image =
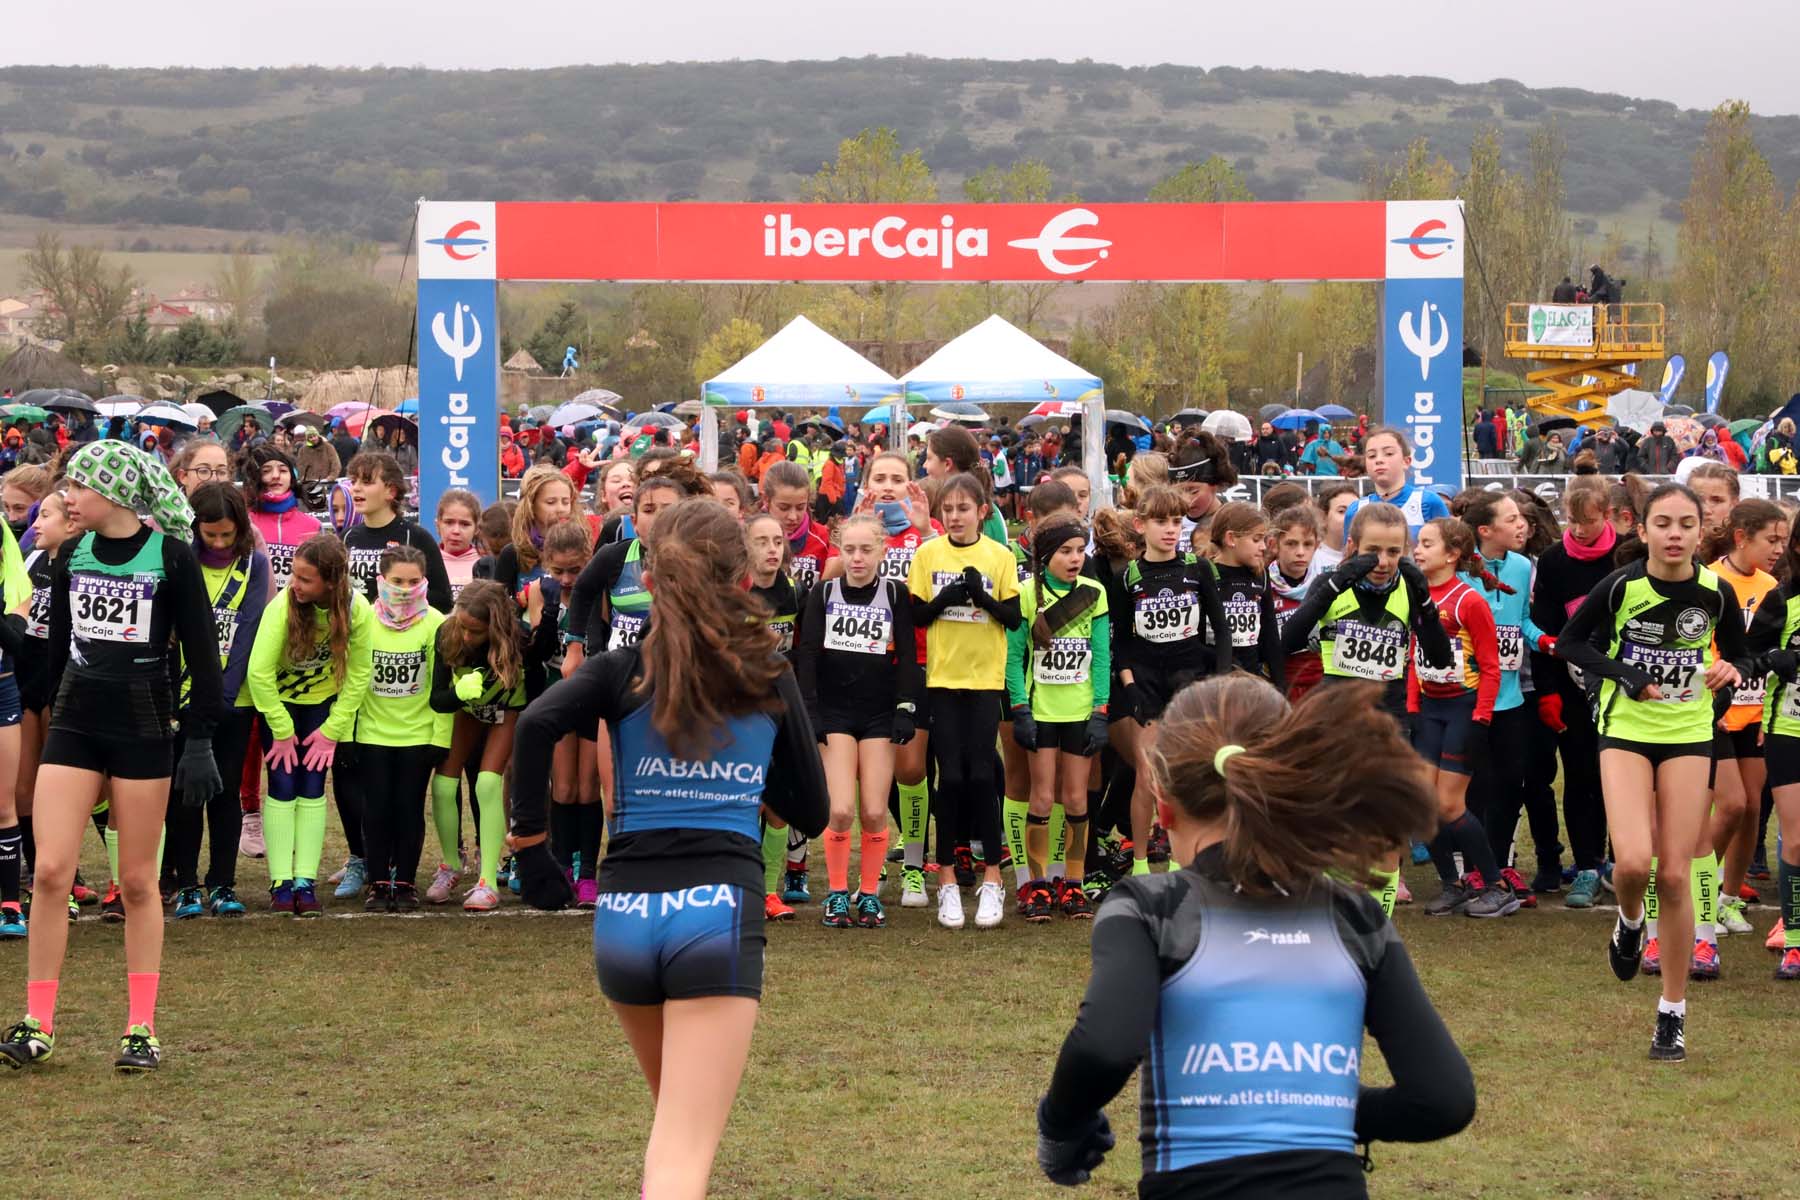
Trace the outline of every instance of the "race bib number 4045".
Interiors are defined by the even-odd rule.
[[[828,604],[825,619],[824,647],[828,650],[871,655],[886,655],[890,648],[892,629],[890,610],[877,606],[834,602]]]
[[[150,641],[149,617],[156,586],[152,581],[103,577],[79,573],[71,580],[70,591],[72,626],[75,636],[84,640],[137,644],[144,644]]]

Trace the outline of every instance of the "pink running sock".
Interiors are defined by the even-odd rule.
[[[53,1033],[55,1011],[60,981],[54,979],[27,981],[27,1014],[37,1020],[45,1033]]]
[[[143,1025],[154,1034],[154,1020],[158,988],[160,977],[159,973],[128,973],[128,987],[129,1007],[128,1026]]]
[[[887,854],[890,838],[890,831],[884,828],[877,833],[863,832],[860,845],[860,888],[865,894],[877,895],[880,889],[881,873]]]
[[[823,838],[829,890],[834,891],[848,891],[848,877],[851,834],[847,831],[838,831],[827,829]]]

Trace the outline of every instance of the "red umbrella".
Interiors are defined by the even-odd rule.
[[[366,408],[347,414],[343,418],[344,428],[353,436],[360,437],[369,421],[382,416],[390,415],[387,410]]]

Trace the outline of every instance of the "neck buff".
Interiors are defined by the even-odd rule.
[[[1615,548],[1617,537],[1616,530],[1609,521],[1604,523],[1602,532],[1592,544],[1585,544],[1576,540],[1572,532],[1565,529],[1563,536],[1563,546],[1571,558],[1577,561],[1594,561],[1610,555]]]
[[[804,547],[805,543],[813,528],[813,521],[809,512],[803,518],[795,533],[789,539],[792,547],[797,551]]]
[[[422,580],[416,585],[406,588],[396,587],[382,578],[378,583],[375,611],[378,620],[386,627],[397,630],[404,630],[422,618],[427,607],[427,582]]]
[[[882,523],[884,531],[888,536],[895,536],[912,527],[913,523],[904,505],[898,502],[877,502],[874,506],[876,514]]]
[[[291,511],[297,507],[297,498],[293,491],[290,489],[282,492],[261,492],[259,499],[259,507],[262,512],[281,513]]]
[[[213,568],[219,568],[227,566],[234,562],[238,556],[231,548],[217,550],[203,544],[196,545],[196,554],[200,562],[205,566]]]

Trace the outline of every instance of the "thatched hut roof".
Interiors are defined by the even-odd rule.
[[[401,401],[418,395],[418,374],[415,368],[395,366],[378,369],[355,367],[346,370],[321,373],[310,382],[298,401],[298,407],[307,411],[324,412],[344,401],[373,402],[379,409],[394,410]]]
[[[543,374],[543,368],[525,348],[521,348],[503,364],[503,370],[532,374]]]
[[[32,388],[72,388],[96,397],[102,395],[105,390],[100,382],[77,363],[57,352],[36,344],[25,344],[0,365],[0,389],[9,388],[16,394]]]

